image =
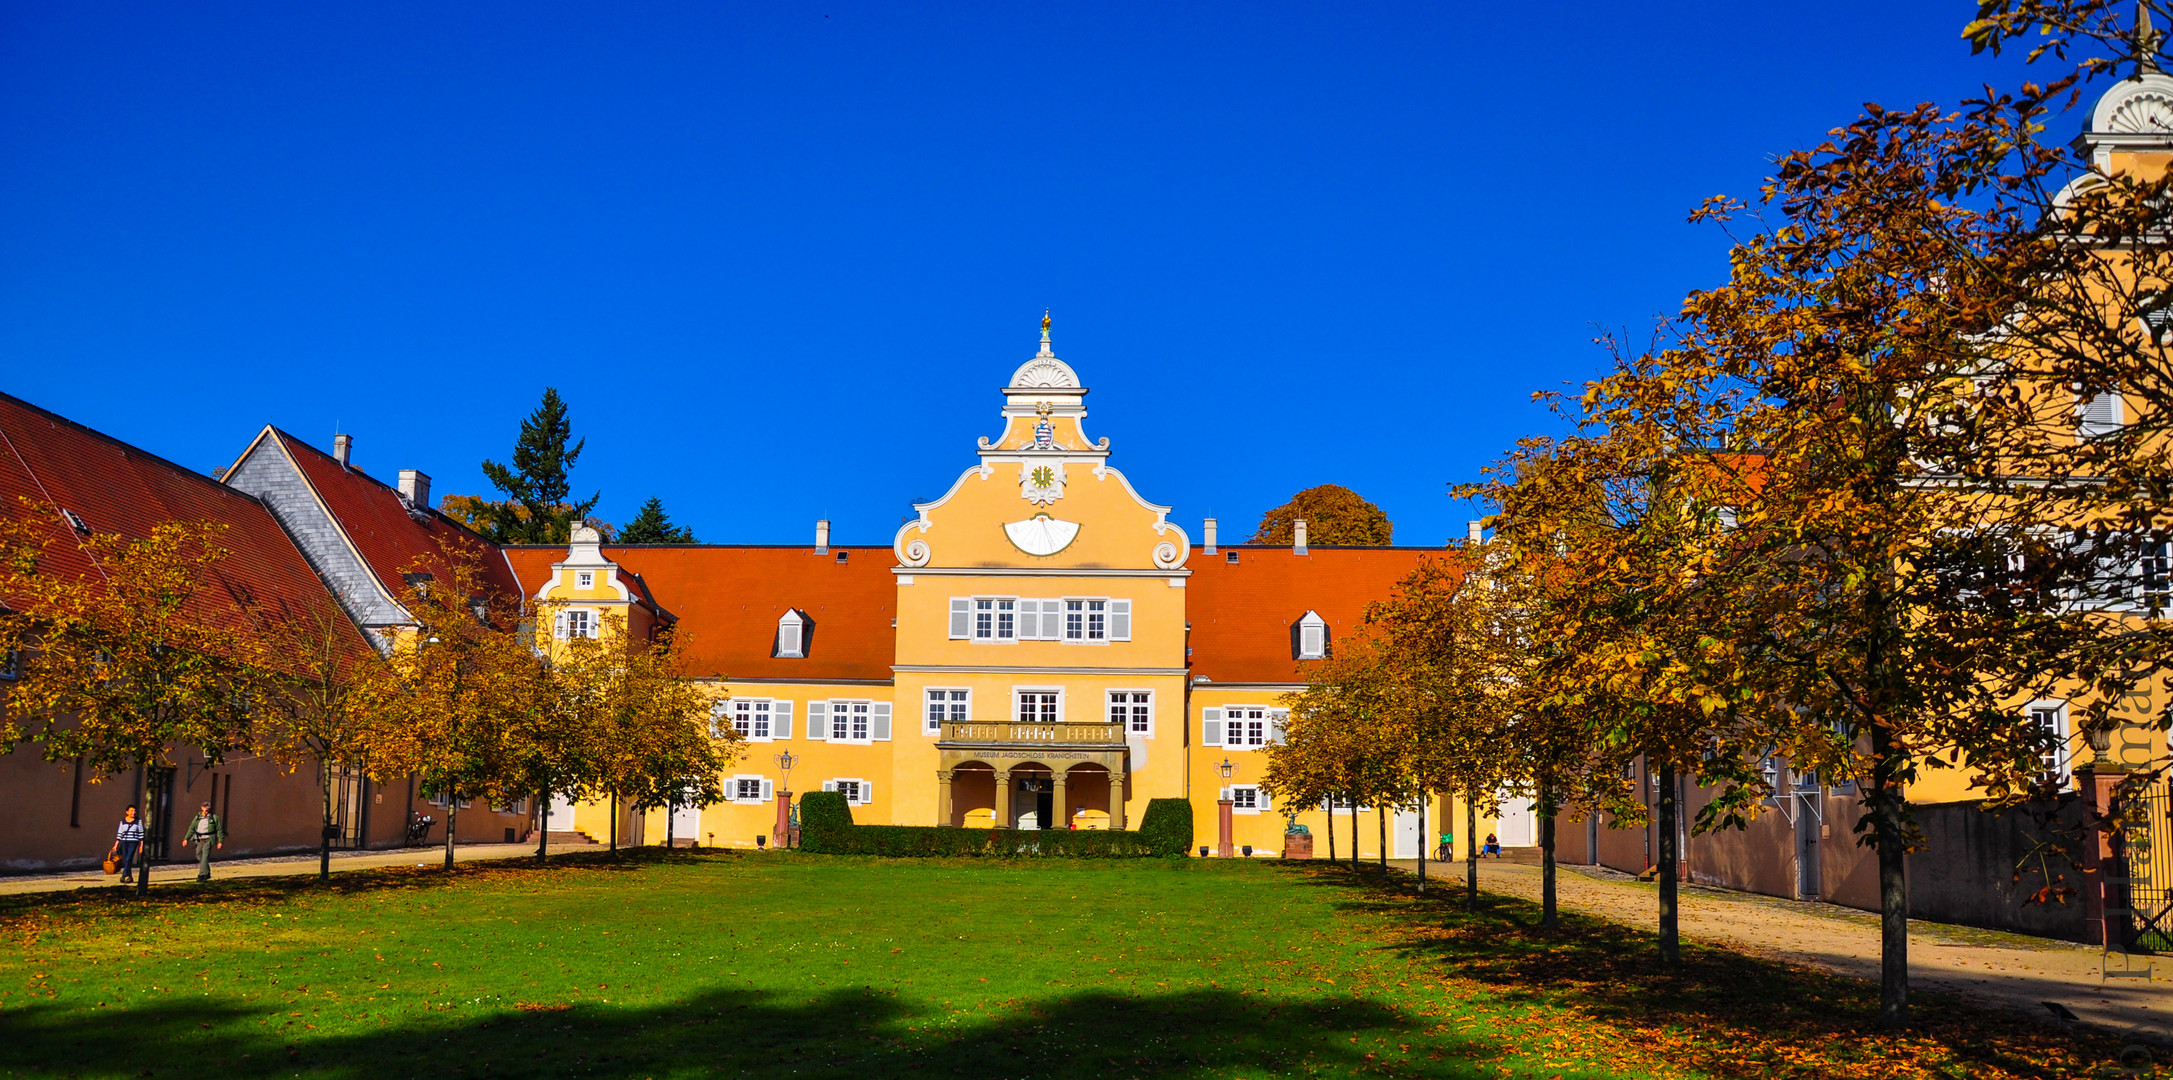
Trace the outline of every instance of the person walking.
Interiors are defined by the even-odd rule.
[[[210,864],[213,851],[222,848],[225,835],[223,825],[212,811],[209,801],[200,804],[199,814],[192,820],[185,834],[186,840],[196,844],[199,861],[198,882],[211,880]]]
[[[132,884],[144,837],[144,827],[139,815],[139,808],[133,804],[125,809],[119,824],[114,845],[109,854],[118,860],[121,874],[120,883],[124,885]],[[144,867],[144,874],[148,876],[148,867]]]

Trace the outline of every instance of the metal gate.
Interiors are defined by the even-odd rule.
[[[2169,778],[2136,798],[2123,815],[2127,823],[2123,852],[2128,872],[2128,904],[2133,925],[2129,948],[2160,953],[2173,952],[2173,778]]]
[[[143,808],[141,819],[145,823],[144,842],[141,859],[143,864],[167,861],[171,847],[170,838],[173,832],[175,768],[155,768],[150,771],[148,789],[149,805]]]
[[[334,834],[331,838],[331,847],[345,849],[358,849],[365,846],[366,828],[366,792],[369,783],[360,770],[346,770],[333,774],[332,781]]]

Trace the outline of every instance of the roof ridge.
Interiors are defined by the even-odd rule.
[[[446,514],[434,507],[425,507],[426,512],[445,524],[464,532],[477,541],[494,549],[501,549],[507,546],[497,544],[464,523]],[[285,442],[309,451],[327,460],[338,463],[336,457],[275,424],[267,424],[269,428]],[[347,464],[341,466],[345,474],[360,477],[384,489],[395,496],[401,495],[397,487],[382,480],[355,465]]]

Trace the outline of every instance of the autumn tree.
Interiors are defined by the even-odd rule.
[[[539,406],[521,424],[510,466],[487,460],[481,466],[486,478],[508,498],[504,503],[478,501],[475,506],[476,526],[491,540],[498,543],[563,544],[569,541],[572,527],[583,522],[600,499],[600,493],[578,502],[572,501],[570,475],[585,447],[585,440],[573,442],[569,411],[555,388],[546,388]]]
[[[445,799],[448,811],[444,864],[454,864],[458,810],[462,801],[496,796],[510,801],[532,795],[534,790],[514,791],[525,781],[516,768],[523,749],[514,732],[538,708],[540,659],[531,636],[519,629],[524,614],[517,599],[505,596],[488,584],[472,554],[450,548],[438,559],[417,559],[406,573],[403,604],[414,624],[400,634],[390,659],[398,707],[370,762],[371,776],[380,782],[411,773],[419,777],[424,791]]]
[[[724,798],[720,776],[743,752],[744,738],[730,724],[714,721],[718,702],[690,677],[676,638],[667,630],[646,641],[622,641],[617,648],[598,649],[589,656],[584,676],[596,705],[592,788],[611,799],[614,849],[618,808],[624,802],[640,809],[678,805],[710,805]]]
[[[0,520],[0,601],[5,603],[0,645],[17,656],[21,676],[0,699],[6,750],[25,738],[38,744],[48,761],[79,759],[100,776],[141,769],[140,806],[152,808],[159,770],[172,767],[175,747],[191,747],[216,766],[232,748],[246,745],[258,695],[254,643],[218,584],[216,569],[229,553],[218,545],[223,526],[207,522],[164,522],[137,539],[107,532],[58,538],[59,508],[24,500],[17,515]],[[149,873],[139,877],[138,893],[148,892]]]
[[[666,513],[660,498],[652,496],[643,505],[637,514],[619,533],[618,542],[626,544],[691,544],[698,543],[690,528],[673,523]]]
[[[1307,522],[1308,543],[1321,545],[1384,546],[1392,543],[1393,525],[1381,509],[1344,487],[1328,483],[1301,491],[1288,502],[1266,512],[1249,542],[1257,544],[1288,545],[1294,543],[1294,522],[1300,520]]]
[[[393,672],[329,595],[307,604],[253,612],[252,629],[261,647],[261,708],[256,717],[254,746],[257,753],[291,771],[308,766],[315,774],[321,790],[320,881],[329,879],[331,840],[336,835],[335,790],[340,775],[361,772],[398,713]]]

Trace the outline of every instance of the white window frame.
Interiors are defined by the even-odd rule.
[[[2025,720],[2035,725],[2049,725],[2054,729],[2059,741],[2051,762],[2056,768],[2038,775],[2055,774],[2060,787],[2065,788],[2071,780],[2075,754],[2068,702],[2058,699],[2040,699],[2029,704],[2024,711]]]
[[[843,792],[847,794],[849,805],[864,806],[872,804],[872,785],[869,781],[858,778],[837,778],[823,782],[823,791],[830,792]],[[849,791],[845,785],[852,785]]]
[[[777,626],[775,656],[779,658],[805,658],[807,653],[806,644],[806,632],[807,618],[796,609],[789,609],[779,617]]]
[[[1125,736],[1137,735],[1151,739],[1154,733],[1154,692],[1149,690],[1111,688],[1104,693],[1108,722],[1123,724],[1122,731]],[[1119,701],[1120,696],[1126,700]]]
[[[1061,613],[1061,620],[1054,628],[1044,623],[1044,636],[1067,645],[1084,645],[1097,646],[1130,640],[1131,599],[1103,596],[1068,596],[1053,602]]]
[[[931,736],[940,735],[940,723],[946,721],[956,723],[968,722],[971,716],[971,689],[962,687],[928,687],[923,690],[923,733]]]
[[[1066,714],[1066,695],[1062,687],[1040,686],[1014,686],[1012,690],[1010,718],[1016,723],[1064,723]],[[1035,695],[1035,719],[1025,719],[1021,710],[1027,695]],[[1052,694],[1054,698],[1054,719],[1045,719],[1048,703],[1039,699]]]
[[[600,612],[587,608],[561,608],[554,616],[554,637],[558,640],[570,640],[576,637],[595,639],[599,636],[600,622]]]
[[[774,785],[771,780],[756,774],[735,774],[731,779],[731,786],[729,790],[729,801],[736,805],[767,805],[774,801]],[[754,793],[751,797],[744,793],[747,785],[753,785]]]
[[[1275,709],[1267,705],[1239,704],[1222,706],[1222,746],[1229,750],[1244,751],[1261,750],[1272,744],[1275,727]]]
[[[734,698],[727,704],[730,725],[748,742],[770,742],[777,738],[775,724],[775,700],[766,698]]]
[[[1222,797],[1233,802],[1232,812],[1236,815],[1260,815],[1270,808],[1270,796],[1257,783],[1247,785],[1232,785],[1222,789]]]
[[[892,740],[889,731],[892,708],[890,702],[870,699],[831,699],[826,702],[825,730],[822,741],[846,745],[868,745]]]
[[[1316,611],[1308,610],[1297,623],[1298,633],[1298,660],[1324,659],[1327,655],[1327,623]]]
[[[2126,425],[2126,413],[2124,397],[2120,392],[2114,391],[2087,398],[2078,397],[2076,408],[2077,432],[2079,438],[2088,439],[2116,433]],[[2092,419],[2093,405],[2101,401],[2106,404],[2097,411],[2107,415],[2100,418]]]
[[[977,644],[1015,644],[1018,640],[1018,610],[1019,598],[1015,596],[976,596],[971,598],[971,619],[969,626],[970,640]]]
[[[594,570],[581,570],[575,572],[575,587],[585,589],[594,588]]]

